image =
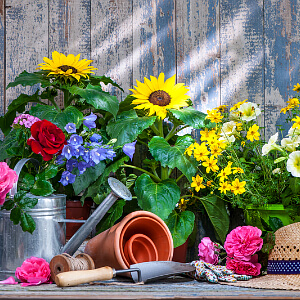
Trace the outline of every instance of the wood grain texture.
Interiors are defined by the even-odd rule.
[[[166,77],[170,77],[176,73],[176,63],[175,14],[175,0],[155,0],[151,1],[145,0],[133,0],[133,16],[134,20],[133,25],[133,72],[134,84],[136,80],[143,81],[144,76],[148,78],[152,75],[157,76],[162,72],[164,72]]]
[[[128,0],[111,0],[97,1],[93,0],[91,4],[91,12],[92,10],[91,20],[92,28],[91,32],[92,58],[94,61],[93,65],[98,68],[97,74],[109,76],[123,88],[125,92],[123,93],[117,89],[111,86],[104,87],[106,90],[117,96],[119,100],[123,100],[129,93],[128,89],[132,87],[132,54],[133,50],[132,41],[133,40],[132,35],[132,1]]]
[[[178,82],[185,82],[190,88],[189,94],[194,104],[194,108],[206,112],[207,110],[220,105],[220,76],[219,72],[220,68],[219,35],[219,1],[193,0],[177,1],[176,6],[176,25],[177,65],[177,76]]]
[[[42,62],[44,54],[48,52],[48,5],[47,1],[41,0],[25,0],[21,1],[7,0],[6,3],[7,7],[6,12],[6,84],[14,80],[16,76],[25,70],[29,72],[34,72],[38,64]],[[27,88],[19,86],[16,87],[8,89],[6,92],[6,109],[8,104],[17,97],[21,93],[33,94],[36,89],[36,87]]]
[[[299,14],[300,0],[286,0],[282,1],[276,0],[265,0],[264,16],[265,24],[265,103],[265,122],[267,137],[274,133],[278,124],[284,124],[286,129],[291,126],[285,125],[285,115],[279,113],[281,108],[287,106],[286,102],[297,93],[292,90],[294,85],[299,82],[300,30],[300,16]]]
[[[227,0],[222,0],[220,6],[220,19],[221,64],[221,100],[222,104],[227,104],[231,105],[236,103],[245,99],[260,104],[262,108],[264,104],[264,62],[263,11],[263,0],[239,0],[235,1]]]
[[[4,0],[0,0],[0,115],[3,115],[5,106],[5,55],[5,5]]]

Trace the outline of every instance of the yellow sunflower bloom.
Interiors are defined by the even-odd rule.
[[[148,116],[155,115],[162,119],[164,119],[167,115],[167,109],[179,109],[183,107],[188,105],[189,96],[185,94],[189,91],[182,83],[175,84],[176,74],[164,81],[164,73],[160,73],[158,78],[151,76],[150,77],[151,80],[144,78],[144,83],[142,83],[137,80],[137,86],[130,90],[135,98],[131,103],[135,105],[134,109],[141,109],[148,110]]]
[[[187,148],[186,149],[184,153],[184,154],[188,154],[190,157],[192,155],[195,148],[195,145],[198,143],[194,143],[192,144]]]
[[[300,84],[298,83],[295,85],[294,86],[293,91],[299,92],[300,90]]]
[[[251,141],[252,143],[255,140],[259,140],[260,133],[258,132],[259,126],[255,124],[254,125],[250,127],[247,133],[247,139]]]
[[[55,51],[52,54],[52,60],[46,57],[42,58],[45,62],[37,65],[40,67],[36,68],[46,71],[50,71],[47,76],[53,75],[56,76],[61,77],[65,79],[71,79],[75,78],[78,82],[81,77],[87,78],[89,73],[95,73],[91,71],[98,69],[94,67],[88,65],[93,61],[85,59],[80,60],[80,53],[76,56],[70,54],[66,56],[62,53]]]
[[[210,149],[211,153],[212,156],[216,157],[220,155],[221,155],[221,154],[223,150],[224,149],[220,148],[218,144],[216,143],[212,145],[211,145]]]
[[[226,192],[231,190],[231,186],[229,182],[227,181],[224,181],[220,182],[220,188],[219,186],[218,190],[222,191],[220,192],[226,194]]]
[[[231,190],[235,195],[239,194],[243,194],[245,192],[245,188],[244,187],[246,183],[245,181],[240,182],[238,178],[236,178],[231,184]]]
[[[298,116],[297,116],[291,120],[295,122],[292,127],[292,128],[296,128],[300,129],[300,117]]]
[[[200,140],[202,141],[206,141],[209,136],[210,136],[210,132],[212,132],[207,128],[206,128],[202,131],[200,131]]]
[[[220,173],[216,176],[219,177],[220,177],[220,181],[223,181],[229,177],[227,176],[231,174],[231,169],[227,167],[225,167],[225,168],[220,171]]]
[[[220,112],[219,112],[215,109],[214,109],[210,111],[208,110],[207,109],[207,114],[206,119],[208,119],[212,122],[214,123],[218,123],[221,122],[224,116],[222,116]]]
[[[206,160],[208,156],[210,153],[207,148],[205,144],[206,143],[201,143],[201,145],[197,144],[195,147],[194,153],[194,157],[195,157],[197,161],[202,161]]]
[[[195,187],[196,192],[199,192],[200,189],[203,188],[201,189],[205,188],[205,185],[202,184],[203,180],[204,180],[202,176],[201,178],[198,174],[196,177],[192,177],[192,180],[191,187]]]
[[[299,107],[299,102],[298,98],[294,98],[296,97],[290,99],[286,102],[290,105],[287,105],[293,107],[291,108],[298,107]]]

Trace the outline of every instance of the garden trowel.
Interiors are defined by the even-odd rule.
[[[116,270],[108,266],[92,270],[88,270],[72,271],[60,273],[55,277],[55,282],[58,286],[62,287],[73,286],[94,281],[100,281],[109,280],[118,275],[130,272],[132,279],[136,282],[142,282],[144,283],[168,277],[168,276],[195,271],[195,267],[189,264],[170,261],[152,261],[150,262],[145,262],[131,265],[129,269],[120,270]]]

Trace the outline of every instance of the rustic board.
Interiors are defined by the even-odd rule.
[[[0,0],[0,104],[4,103],[2,104],[4,105],[0,105],[0,114],[3,115],[5,106],[6,95],[5,94],[5,43],[5,7],[4,0]]]

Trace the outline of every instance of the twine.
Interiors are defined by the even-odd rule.
[[[87,270],[89,270],[89,264],[87,260],[84,257],[80,258],[75,258],[72,256],[66,253],[61,254],[66,257],[70,263],[70,271]]]

